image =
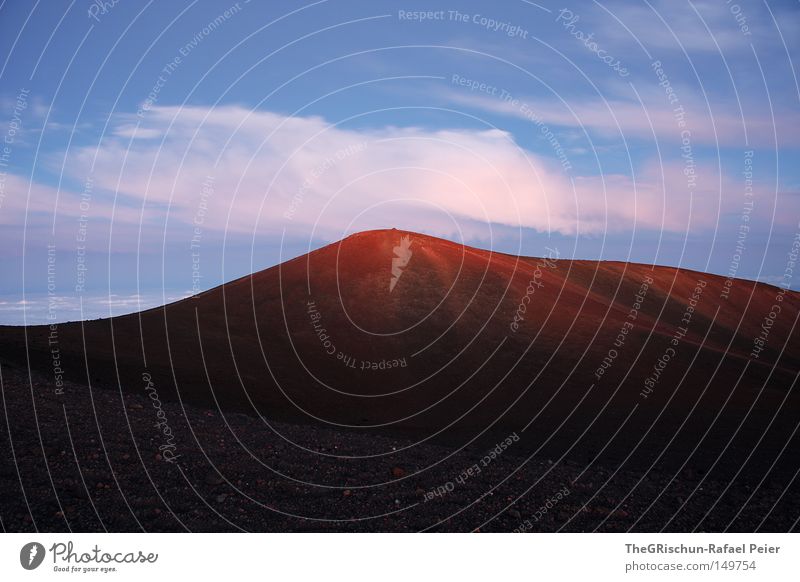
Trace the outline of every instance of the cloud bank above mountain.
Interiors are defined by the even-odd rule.
[[[143,236],[144,243],[161,240],[165,231],[189,233],[197,226],[205,233],[245,239],[284,233],[333,239],[352,231],[391,226],[422,229],[436,235],[476,237],[490,240],[492,227],[527,228],[570,235],[599,235],[641,229],[682,233],[713,228],[721,213],[738,207],[734,196],[721,196],[729,182],[714,166],[652,159],[628,175],[608,173],[594,176],[572,176],[553,160],[520,148],[510,133],[488,126],[481,130],[408,127],[357,127],[358,119],[334,125],[319,117],[293,116],[236,106],[210,107],[155,106],[143,115],[117,114],[98,145],[80,145],[48,159],[49,169],[80,183],[89,183],[93,192],[91,219],[120,227],[119,234],[134,227],[161,237]],[[81,192],[33,184],[28,224],[52,225],[54,212],[63,218],[80,216]],[[5,220],[18,220],[26,208],[19,196],[4,215]],[[15,178],[16,188],[25,188],[23,179]]]

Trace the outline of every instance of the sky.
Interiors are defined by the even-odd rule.
[[[0,5],[0,324],[41,323],[103,317],[167,303],[273,265],[361,230],[396,227],[502,252],[541,257],[556,248],[561,258],[629,261],[681,267],[800,288],[800,275],[787,275],[793,243],[800,232],[800,91],[795,64],[800,62],[800,3],[738,0],[591,2],[371,1],[253,2],[6,1]]]

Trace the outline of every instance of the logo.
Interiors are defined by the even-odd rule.
[[[20,552],[20,562],[23,568],[27,570],[33,570],[40,566],[45,557],[45,549],[42,544],[35,542],[30,542],[23,546]]]
[[[402,237],[398,246],[393,247],[393,250],[395,257],[392,258],[392,267],[391,271],[392,275],[389,286],[390,293],[392,292],[403,272],[403,270],[408,264],[413,253],[409,250],[412,243],[409,235]]]

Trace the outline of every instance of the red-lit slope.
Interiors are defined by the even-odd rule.
[[[797,294],[746,281],[735,281],[727,299],[721,298],[725,278],[671,268],[622,263],[521,258],[493,253],[414,233],[388,230],[359,233],[304,256],[166,307],[108,320],[58,325],[58,337],[64,369],[72,380],[98,380],[139,392],[146,387],[141,375],[149,373],[160,396],[288,420],[409,431],[420,437],[523,429],[538,443],[570,445],[579,437],[605,443],[635,408],[624,428],[632,443],[645,436],[665,442],[682,427],[675,446],[692,446],[707,429],[709,439],[725,444],[734,435],[760,435],[772,417],[776,444],[797,421],[796,397],[783,401],[800,367],[794,326],[800,304]],[[27,338],[32,365],[47,372],[52,365],[47,345],[48,327],[28,327]],[[23,329],[0,327],[0,347],[5,358],[25,360]],[[404,236],[411,236],[411,255],[391,291],[393,252]],[[781,307],[758,358],[750,356],[765,320],[776,303]],[[741,429],[734,430],[753,406]],[[692,302],[698,284],[703,292]]]

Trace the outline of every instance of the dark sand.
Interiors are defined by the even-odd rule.
[[[799,402],[795,383],[800,366],[796,324],[800,310],[799,294],[747,281],[734,281],[728,299],[722,298],[725,278],[664,267],[562,260],[542,267],[542,260],[494,254],[413,233],[412,257],[393,291],[389,293],[392,250],[401,233],[381,231],[364,233],[187,300],[132,316],[56,326],[54,345],[49,327],[0,327],[4,407],[0,445],[0,516],[4,530],[291,531],[514,531],[628,531],[785,531],[796,528]],[[178,459],[173,464],[155,456],[167,440],[148,394],[158,395]],[[758,358],[749,354],[779,293],[782,309]],[[652,391],[644,397],[643,388],[680,327],[686,328]],[[532,280],[538,284],[517,331],[509,327]],[[53,344],[68,383],[60,396],[54,387]],[[520,437],[484,466],[485,453],[513,433]],[[333,355],[314,328],[310,300],[334,349]],[[698,281],[706,283],[687,324],[682,324]],[[628,317],[645,280],[652,280],[633,320]],[[397,361],[407,365],[363,370],[361,363]],[[595,375],[613,348],[617,353],[601,377]],[[441,487],[453,489],[426,501],[426,493]],[[632,324],[621,345],[618,334],[628,320]]]

